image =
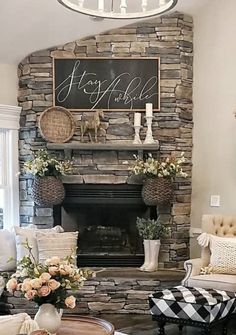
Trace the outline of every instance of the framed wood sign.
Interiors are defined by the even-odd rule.
[[[155,111],[160,110],[160,58],[54,58],[53,65],[53,100],[54,106],[61,106],[71,110],[81,110],[85,111],[101,109],[105,111],[127,111],[131,110],[138,111],[145,111],[145,103],[152,103]]]

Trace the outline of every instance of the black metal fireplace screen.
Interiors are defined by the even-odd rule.
[[[138,266],[142,264],[143,260],[143,250],[142,241],[138,234],[136,227],[136,220],[137,216],[144,217],[150,215],[149,210],[143,202],[141,196],[141,186],[137,185],[121,184],[117,185],[95,184],[65,184],[66,196],[62,206],[61,215],[61,223],[65,231],[79,230],[78,251],[78,260],[79,266]]]

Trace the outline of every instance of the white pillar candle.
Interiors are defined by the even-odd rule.
[[[122,14],[126,14],[127,5],[126,0],[121,0],[120,3],[120,10]]]
[[[142,8],[143,12],[145,12],[147,8],[147,1],[149,0],[142,0]]]
[[[152,117],[153,115],[153,107],[152,103],[146,103],[146,117]]]
[[[100,12],[104,12],[104,0],[98,0],[98,9]]]
[[[141,113],[135,113],[134,116],[134,126],[141,126]]]

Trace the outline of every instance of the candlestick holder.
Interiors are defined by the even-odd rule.
[[[158,143],[158,141],[156,141],[153,139],[152,130],[152,122],[153,116],[146,116],[145,119],[146,117],[147,126],[147,130],[146,137],[144,141],[144,144],[151,144]]]
[[[135,135],[134,139],[133,144],[140,144],[142,143],[140,137],[139,132],[140,134],[141,125],[139,126],[135,125],[137,126],[134,126],[135,131]]]

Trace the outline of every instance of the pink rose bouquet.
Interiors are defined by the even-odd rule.
[[[35,301],[39,306],[45,303],[50,303],[59,308],[63,308],[67,307],[73,309],[76,305],[76,298],[70,293],[82,287],[87,277],[93,275],[92,271],[88,269],[80,269],[75,266],[71,256],[62,260],[56,256],[46,260],[44,264],[35,262],[32,255],[30,246],[26,242],[26,246],[29,251],[29,256],[25,256],[18,264],[18,269],[7,282],[6,288],[10,293],[14,293],[16,291],[20,291],[25,298],[31,301]]]

